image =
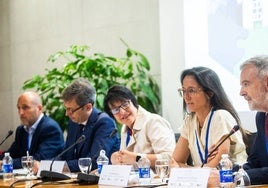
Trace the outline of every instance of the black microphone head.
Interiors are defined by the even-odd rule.
[[[238,125],[236,125],[232,128],[231,133],[231,134],[235,133],[238,129],[239,131],[240,126]]]
[[[86,135],[81,135],[79,139],[78,138],[79,142],[80,142],[84,141],[86,137],[84,136]]]
[[[236,133],[237,129],[238,131],[240,127],[239,125],[235,125],[233,128],[233,129]]]
[[[11,130],[9,130],[8,134],[9,136],[13,134],[13,131]]]

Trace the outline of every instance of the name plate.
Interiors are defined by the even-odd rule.
[[[104,185],[120,186],[123,187],[127,186],[130,173],[132,165],[103,165],[99,180],[99,184]]]
[[[211,169],[207,168],[172,168],[171,171],[169,180],[168,184],[168,188],[188,187],[195,188],[207,188],[207,185],[210,172]]]
[[[57,172],[59,173],[70,174],[70,170],[66,162],[67,161],[54,161],[52,167],[52,171]],[[40,176],[40,172],[43,170],[47,170],[48,171],[50,170],[50,166],[52,162],[51,160],[41,160],[40,163],[37,175],[38,177]]]

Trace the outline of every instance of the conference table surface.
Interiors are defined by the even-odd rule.
[[[33,187],[50,188],[73,188],[77,187],[100,188],[114,188],[117,186],[98,185],[80,185],[77,183],[73,183],[74,180],[71,180],[59,182],[43,182],[39,180],[23,181],[17,180],[17,182],[15,184],[16,179],[14,180],[4,182],[3,180],[0,180],[0,188],[7,188],[11,187],[18,188],[29,188]],[[253,185],[251,186],[246,186],[249,188],[257,187],[260,188],[268,188],[268,185]],[[158,187],[162,188],[167,187],[166,185],[158,186],[153,186],[153,185],[149,187],[151,188],[154,187]],[[128,186],[131,187],[146,187],[144,186]]]
[[[29,188],[33,187],[50,188],[73,188],[77,187],[99,188],[120,188],[117,186],[101,185],[95,184],[97,185],[81,185],[77,183],[73,182],[76,180],[74,179],[61,181],[51,182],[43,182],[40,180],[32,180],[20,179],[16,179],[8,181],[3,181],[1,178],[0,181],[0,188],[6,188],[10,187],[19,188]],[[157,187],[167,187],[166,185],[162,185],[162,186],[157,185]],[[128,186],[131,187],[145,187],[143,186]],[[154,187],[153,185],[149,187]]]

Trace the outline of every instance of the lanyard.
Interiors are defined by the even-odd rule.
[[[202,162],[202,163],[206,163],[207,161],[206,157],[208,154],[208,145],[209,131],[212,117],[214,113],[214,110],[212,109],[208,122],[206,133],[206,139],[205,150],[205,154],[203,159],[203,155],[201,151],[200,146],[198,139],[196,130],[195,129],[196,142],[199,155]]]
[[[127,129],[127,134],[126,145],[127,147],[130,140],[130,138],[132,134],[132,130],[128,128]]]

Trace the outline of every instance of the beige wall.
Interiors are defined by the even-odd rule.
[[[42,0],[0,0],[0,76],[1,80],[0,95],[0,116],[1,120],[0,135],[0,141],[6,134],[9,129],[15,130],[20,121],[17,116],[16,103],[17,97],[22,91],[21,87],[24,81],[37,74],[43,74],[45,68],[50,68],[56,65],[46,63],[48,56],[56,51],[66,49],[73,44],[85,44],[90,46],[94,52],[102,52],[108,55],[123,56],[125,52],[125,47],[119,38],[124,39],[129,45],[132,48],[140,51],[147,56],[151,64],[151,72],[160,84],[165,83],[162,79],[162,75],[170,79],[170,71],[174,72],[173,77],[175,84],[170,82],[163,87],[164,90],[162,98],[171,100],[172,104],[164,103],[163,113],[172,124],[173,126],[177,127],[179,114],[176,89],[177,85],[177,79],[180,71],[173,68],[179,64],[179,61],[175,61],[176,57],[183,61],[182,53],[171,47],[170,55],[163,55],[167,53],[168,46],[160,48],[160,38],[164,44],[166,39],[170,34],[175,35],[173,40],[174,47],[184,44],[176,39],[176,30],[172,24],[179,24],[177,23],[171,23],[167,25],[160,25],[159,21],[172,20],[174,17],[167,17],[174,11],[181,20],[182,11],[177,12],[177,8],[182,10],[181,5],[181,1],[171,0],[169,2],[154,0]],[[0,149],[6,148],[13,139],[9,139]],[[169,67],[166,69],[160,70],[161,67]],[[159,13],[159,3],[162,7]],[[172,12],[168,10],[172,7]],[[161,30],[160,27],[165,28]]]

